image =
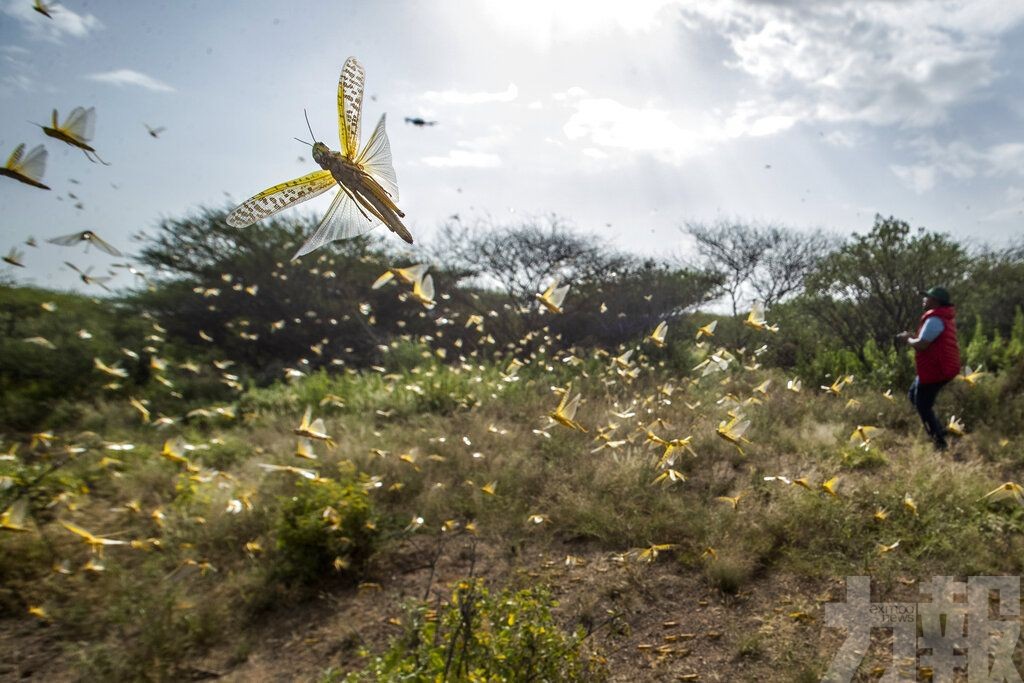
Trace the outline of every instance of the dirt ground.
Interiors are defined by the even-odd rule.
[[[177,680],[217,679],[241,683],[268,681],[315,681],[330,667],[347,672],[359,666],[358,648],[381,651],[390,638],[401,632],[402,603],[429,594],[432,599],[447,598],[449,585],[473,572],[494,587],[546,584],[559,602],[555,615],[568,629],[581,625],[592,631],[586,642],[606,659],[613,681],[775,681],[816,680],[840,645],[845,634],[824,626],[824,602],[844,600],[844,580],[811,581],[778,574],[756,577],[735,595],[725,595],[710,587],[699,568],[686,568],[667,551],[651,564],[622,561],[608,552],[589,552],[568,545],[526,550],[514,557],[484,543],[451,543],[441,554],[432,572],[433,547],[408,543],[383,559],[375,584],[323,593],[306,603],[271,612],[241,634],[178,668]],[[0,680],[62,681],[78,680],[73,659],[59,636],[59,627],[26,620],[0,620]],[[907,580],[903,592],[913,595]],[[862,680],[878,680],[868,672]]]

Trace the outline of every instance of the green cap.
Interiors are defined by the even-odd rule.
[[[926,291],[921,292],[921,294],[935,299],[943,305],[951,305],[951,299],[947,290],[942,287],[938,286],[930,288]]]

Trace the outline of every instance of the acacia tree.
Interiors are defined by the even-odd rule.
[[[733,221],[720,221],[713,224],[687,223],[684,231],[695,240],[697,252],[704,260],[706,266],[721,273],[723,281],[722,289],[729,298],[734,316],[740,312],[740,304],[748,290],[759,300],[769,307],[801,291],[807,276],[825,255],[835,247],[835,239],[821,231],[803,232],[777,225],[746,224]]]
[[[1022,303],[1021,292],[1024,292],[1024,242],[1018,238],[1017,242],[1001,249],[985,246],[974,251],[966,290],[956,295],[962,311],[981,318],[987,327],[997,330],[1005,337],[1012,333],[1017,309]]]
[[[448,264],[452,271],[476,282],[498,288],[506,296],[494,325],[508,339],[545,324],[567,344],[592,343],[613,346],[644,332],[661,320],[674,318],[713,298],[721,281],[720,275],[705,270],[678,268],[654,259],[643,259],[614,250],[596,236],[571,230],[560,218],[553,216],[541,220],[501,226],[486,218],[469,225],[453,220],[442,229],[435,251],[436,258]],[[572,285],[571,302],[561,316],[544,318],[533,296],[556,278]],[[476,299],[479,305],[496,303],[493,297]]]
[[[379,346],[397,335],[422,333],[432,329],[432,321],[418,315],[422,309],[412,301],[400,301],[393,288],[370,290],[370,283],[397,259],[376,239],[364,237],[338,242],[294,262],[290,257],[314,224],[310,220],[276,218],[242,230],[225,225],[223,211],[203,209],[190,216],[161,222],[154,235],[145,238],[138,260],[161,273],[151,290],[136,294],[135,305],[154,314],[172,338],[213,350],[253,369],[260,380],[280,377],[281,368],[298,362],[311,369],[337,359],[361,365],[373,360]]]
[[[945,285],[955,297],[962,291],[970,266],[969,256],[963,246],[944,234],[928,232],[923,227],[913,231],[906,222],[891,217],[885,218],[878,215],[871,231],[864,235],[856,235],[822,261],[806,282],[806,290],[799,304],[820,326],[819,331],[824,335],[836,335],[845,346],[862,354],[865,341],[872,339],[880,346],[887,347],[897,332],[911,328],[921,313],[921,291],[937,284]]]
[[[568,344],[592,345],[597,344],[611,348],[650,333],[658,323],[675,321],[694,311],[698,307],[714,299],[721,282],[720,275],[712,272],[677,268],[650,259],[633,261],[621,270],[613,280],[600,282],[583,282],[573,290],[573,305],[550,323],[552,330],[561,334]]]
[[[442,229],[434,250],[436,257],[457,271],[503,290],[516,304],[525,305],[533,301],[534,294],[555,277],[565,281],[593,281],[613,277],[627,265],[631,258],[612,250],[596,236],[574,231],[559,217],[552,215],[542,219],[526,221],[512,225],[500,225],[489,219],[480,219],[469,225],[457,220],[449,221]]]
[[[543,219],[510,225],[500,225],[489,219],[480,219],[469,225],[455,219],[443,226],[433,250],[436,259],[444,262],[466,282],[474,283],[483,289],[496,288],[507,296],[502,306],[504,314],[495,320],[495,325],[504,337],[512,337],[537,326],[540,316],[533,296],[555,279],[577,285],[587,282],[600,282],[615,279],[628,265],[630,257],[610,250],[596,237],[571,230],[563,220],[553,215]]]

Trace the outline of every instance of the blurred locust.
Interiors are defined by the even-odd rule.
[[[51,126],[43,126],[37,123],[46,135],[82,150],[87,158],[95,163],[97,161],[107,166],[111,165],[100,158],[97,152],[90,144],[95,132],[96,113],[94,106],[87,109],[77,106],[66,118],[63,124],[59,123],[57,109],[52,110]]]
[[[6,176],[32,186],[46,190],[51,189],[41,182],[48,153],[42,145],[37,146],[24,155],[25,144],[19,144],[12,153],[4,166],[0,168],[0,176]]]

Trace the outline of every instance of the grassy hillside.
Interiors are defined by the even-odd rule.
[[[1024,560],[1024,513],[1016,501],[982,497],[1005,481],[1021,481],[1020,436],[1024,410],[1020,369],[953,386],[942,395],[940,410],[960,416],[966,431],[949,453],[933,452],[899,386],[893,399],[854,378],[836,395],[811,386],[792,392],[780,371],[760,368],[751,352],[708,375],[677,366],[665,352],[643,343],[630,359],[602,352],[546,353],[542,342],[521,368],[477,359],[443,365],[428,344],[394,343],[385,367],[300,377],[197,409],[144,413],[142,400],[119,394],[79,401],[58,430],[8,435],[0,465],[0,505],[7,528],[0,537],[0,677],[178,680],[218,674],[234,680],[400,680],[403,675],[470,680],[531,677],[554,680],[817,680],[842,638],[823,625],[822,602],[843,599],[843,575],[870,574],[880,595],[914,595],[913,582],[936,575],[1020,574]],[[574,419],[586,433],[550,420],[565,391],[582,396]],[[732,444],[716,431],[734,418],[751,421],[743,438]],[[878,427],[866,445],[850,434],[863,425]],[[714,349],[682,342],[697,361]],[[296,435],[308,407],[314,420]]]

